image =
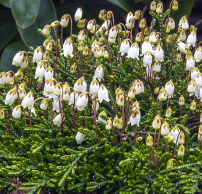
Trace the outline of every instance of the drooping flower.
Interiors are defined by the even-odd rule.
[[[49,36],[51,31],[51,26],[49,25],[45,25],[42,32],[43,32],[44,35]]]
[[[163,61],[164,53],[164,52],[161,46],[159,45],[157,46],[156,47],[156,48],[154,52],[155,59],[153,59],[157,62],[162,62]]]
[[[85,135],[80,132],[77,132],[75,139],[78,145],[79,144],[80,144],[84,141]]]
[[[61,19],[60,24],[62,27],[67,27],[69,23],[69,16],[65,14],[66,15],[63,15]]]
[[[93,79],[90,85],[90,87],[89,91],[93,96],[97,96],[98,95],[99,83],[96,79]]]
[[[132,126],[136,124],[137,124],[138,128],[139,127],[140,117],[141,117],[140,112],[141,111],[135,108],[132,110],[132,115],[131,113],[130,119],[128,123],[129,125],[131,123]]]
[[[22,113],[21,108],[20,106],[16,106],[13,110],[12,112],[12,116],[15,118],[20,118],[21,116],[21,111]]]
[[[108,92],[107,88],[103,85],[101,85],[98,90],[98,99],[100,103],[104,100],[108,102],[109,102]]]
[[[200,62],[202,58],[202,47],[199,46],[196,50],[194,54],[194,59],[197,61],[195,62]]]
[[[77,23],[79,20],[81,20],[82,16],[82,9],[80,8],[78,8],[75,13],[74,18]]]
[[[88,103],[88,96],[86,92],[82,92],[78,97],[76,104],[77,109],[80,111],[84,110],[85,106],[86,107]]]
[[[75,56],[73,54],[73,47],[72,40],[68,39],[66,39],[63,45],[63,51],[64,57],[70,56],[71,57]]]
[[[196,44],[196,32],[192,31],[194,32],[192,32],[188,35],[187,42],[190,47],[192,45],[194,48]]]
[[[78,93],[75,92],[75,93],[73,92],[71,93],[71,95],[70,95],[70,100],[69,100],[69,103],[68,103],[69,105],[74,104],[74,98],[75,98],[75,104],[76,104],[78,98],[78,95],[79,95]],[[74,95],[75,94],[75,95]],[[75,96],[75,97],[74,97]]]
[[[20,51],[16,53],[13,59],[12,64],[16,66],[19,66],[22,62],[24,56],[24,52]]]
[[[133,43],[130,48],[128,52],[127,58],[132,58],[133,59],[137,58],[139,61],[138,55],[139,57],[139,48],[138,43]]]
[[[120,51],[122,57],[125,53],[128,53],[130,46],[130,44],[128,40],[126,39],[124,40],[123,40],[120,46]]]
[[[42,52],[42,48],[41,47],[37,47],[34,52],[33,57],[33,62],[39,63],[42,59],[43,53]]]
[[[165,89],[167,93],[169,99],[170,98],[173,96],[174,92],[174,85],[172,81],[173,80],[171,80],[167,82],[165,86]]]
[[[152,61],[152,55],[150,51],[146,51],[144,55],[143,62],[144,67],[149,66],[151,67]]]
[[[14,102],[17,96],[17,93],[15,89],[10,89],[12,90],[9,90],[7,94],[6,95],[5,101],[4,99],[5,104],[9,104],[10,107]]]
[[[96,78],[100,81],[104,78],[104,74],[103,67],[104,66],[100,65],[96,68],[94,76],[95,80]]]
[[[62,114],[58,114],[53,120],[54,125],[57,125],[57,127],[60,127],[62,123]]]
[[[161,123],[161,119],[158,114],[156,117],[155,115],[155,119],[154,117],[152,124],[152,127],[156,130],[160,129]]]
[[[191,67],[191,80],[195,80],[196,78],[197,73],[201,73],[200,72],[197,67],[193,67],[192,69]]]
[[[33,105],[34,101],[34,95],[31,91],[23,98],[22,102],[22,106],[25,107],[23,108],[28,107],[28,109],[31,109]]]

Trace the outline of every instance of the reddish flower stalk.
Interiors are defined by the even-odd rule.
[[[112,23],[114,27],[114,16],[112,11],[109,12],[112,14],[112,19],[113,23]]]
[[[167,21],[166,25],[167,25],[169,20],[171,9],[171,7],[173,0],[170,2],[169,9],[168,17]]]

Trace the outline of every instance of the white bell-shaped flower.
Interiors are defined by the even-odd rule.
[[[100,65],[96,68],[94,76],[95,80],[96,78],[100,81],[104,78],[104,74],[103,67],[104,66]]]
[[[195,67],[195,61],[193,56],[188,56],[186,62],[186,70],[190,70],[191,68]]]
[[[88,96],[86,92],[82,92],[78,97],[78,99],[76,103],[76,106],[79,111],[85,110],[83,109],[87,106],[88,102]]]
[[[115,44],[116,42],[116,38],[112,39],[113,38],[108,37],[108,42],[112,44]]]
[[[43,35],[49,36],[51,31],[51,26],[49,25],[45,25],[42,32],[43,32]]]
[[[54,99],[53,103],[53,107],[52,111],[61,112],[59,111],[63,109],[63,105],[61,100],[58,98],[59,99]]]
[[[62,114],[58,114],[53,120],[54,125],[57,125],[57,127],[60,127],[62,123]]]
[[[173,96],[174,92],[174,85],[172,81],[173,80],[171,80],[167,82],[165,86],[165,89],[167,93],[169,99],[170,98]]]
[[[157,42],[158,38],[157,37],[157,33],[155,32],[151,32],[149,37],[149,41],[151,44],[155,44]]]
[[[159,62],[154,62],[153,69],[154,72],[160,72],[161,70],[161,63]]]
[[[174,138],[173,142],[176,143],[177,141],[178,136],[180,132],[179,128],[176,126],[174,126],[171,131],[171,136],[175,137]],[[177,144],[178,146],[178,143]]]
[[[69,16],[67,15],[63,15],[62,19],[61,17],[60,25],[63,27],[67,27],[69,23]]]
[[[94,52],[94,48],[99,47],[99,43],[97,41],[93,41],[91,48],[91,51]]]
[[[63,45],[63,51],[64,57],[67,57],[69,55],[71,57],[75,56],[73,54],[73,45],[71,40],[70,39],[66,39]]]
[[[31,114],[32,112],[31,117],[32,115],[33,114],[36,118],[37,116],[35,111],[37,110],[33,107],[31,107]]]
[[[98,99],[100,103],[104,100],[108,102],[109,102],[108,92],[107,88],[103,85],[101,85],[98,90]]]
[[[83,86],[83,80],[81,78],[77,80],[74,85],[74,91],[77,92],[82,92]]]
[[[84,41],[85,39],[85,32],[82,30],[81,30],[78,35],[78,41]]]
[[[191,82],[189,83],[187,91],[188,91],[190,96],[194,94],[196,89],[196,84],[194,80],[191,80],[193,81],[189,81]]]
[[[45,64],[44,63],[40,63],[39,65],[38,63],[35,73],[35,79],[38,78],[42,80],[45,75]]]
[[[196,44],[196,32],[192,31],[194,32],[191,32],[188,36],[187,40],[188,46],[191,46],[191,44],[194,48]]]
[[[137,95],[141,93],[142,93],[142,88],[140,82],[136,81],[135,82],[134,81],[132,85],[135,89],[135,95]]]
[[[80,144],[84,141],[85,135],[80,132],[77,132],[75,139],[78,145],[79,144]]]
[[[47,99],[43,99],[41,102],[40,107],[41,110],[47,110],[48,106],[48,100]]]
[[[117,27],[112,27],[109,32],[109,37],[113,39],[117,37],[117,33],[118,31]]]
[[[200,62],[202,58],[202,47],[199,46],[196,50],[194,54],[194,59],[197,61],[195,62]]]
[[[22,113],[21,108],[20,106],[16,106],[13,110],[12,113],[12,117],[16,118],[20,118],[21,116],[21,111]]]
[[[16,66],[19,66],[22,62],[24,55],[25,54],[21,51],[20,51],[16,53],[13,59],[12,64]]]
[[[110,20],[106,20],[102,25],[102,27],[104,27],[107,31],[108,29],[108,28],[110,25],[111,21]]]
[[[159,44],[157,47],[156,45],[155,54],[154,52],[155,59],[153,59],[157,62],[160,62],[158,61],[162,62],[163,61],[164,53],[164,52],[161,46]]]
[[[70,99],[68,104],[70,104],[68,105],[74,104],[74,92],[72,92],[70,96]],[[79,94],[75,92],[75,104],[76,104],[78,97]]]
[[[6,84],[10,84],[12,81],[12,77],[10,72],[6,72],[4,75],[4,81]]]
[[[197,73],[199,73],[201,72],[197,69],[199,68],[194,67],[192,68],[191,69],[191,80],[195,80],[196,78]]]
[[[142,56],[143,55],[148,51],[150,51],[153,55],[154,53],[154,52],[152,48],[152,46],[148,41],[144,41],[141,48],[142,52]]]
[[[0,85],[4,85],[6,83],[4,82],[5,76],[5,72],[0,72]]]
[[[52,79],[53,77],[53,71],[52,66],[51,68],[50,66],[46,68],[45,73],[45,81],[49,80],[47,79]]]
[[[120,51],[122,57],[125,53],[128,53],[130,46],[130,44],[128,40],[126,39],[124,40],[123,40],[120,46]]]
[[[33,105],[34,101],[34,95],[31,91],[23,98],[22,103],[21,103],[24,108],[27,107],[29,108],[27,109],[31,109]]]
[[[57,83],[54,87],[54,95],[59,96],[62,94],[62,87],[60,83]]]
[[[42,48],[38,47],[37,47],[34,52],[33,57],[33,62],[39,63],[42,59],[43,53],[42,52]]]
[[[19,95],[20,99],[24,98],[26,95],[26,90],[24,89],[20,89],[19,91]]]
[[[170,131],[169,124],[166,122],[164,122],[161,126],[161,135],[166,136],[168,135]]]
[[[94,23],[96,22],[94,20],[90,20],[87,25],[87,29],[88,31],[92,31],[95,25]]]
[[[78,8],[75,13],[74,18],[77,23],[79,20],[81,20],[82,16],[82,9],[80,8]]]
[[[149,66],[151,66],[152,62],[152,55],[150,51],[146,51],[143,58],[143,65],[144,67]]]
[[[52,94],[54,91],[54,81],[50,79],[49,79],[45,82],[43,94],[45,95],[50,94]]]
[[[183,30],[181,30],[179,34],[179,36],[178,40],[184,42],[186,39],[186,32]]]
[[[185,54],[187,53],[187,49],[186,51],[185,47],[186,46],[185,43],[178,41],[177,44],[179,51]]]
[[[63,86],[63,96],[61,96],[61,100],[68,101],[70,100],[70,97],[71,93],[69,87],[69,85],[65,83]],[[63,99],[62,100],[62,98],[63,98]]]
[[[136,124],[137,124],[138,128],[139,126],[139,124],[141,116],[140,111],[138,109],[134,109],[133,108],[132,113],[130,117],[130,119],[128,123],[129,125],[131,123],[132,126]]]
[[[133,43],[130,48],[128,52],[127,58],[132,58],[133,59],[137,58],[139,61],[138,55],[139,57],[139,48],[138,43]]]
[[[169,18],[168,22],[168,26],[169,25],[171,30],[173,30],[175,27],[175,22],[173,18]]]
[[[9,106],[11,106],[15,100],[16,98],[17,93],[15,89],[11,89],[11,91],[10,89],[6,95],[5,101],[4,99],[5,104],[9,104]]]
[[[128,25],[130,21],[130,19],[133,19],[133,14],[134,13],[130,12],[127,14],[126,21],[126,25]]]
[[[197,73],[195,81],[197,87],[200,88],[202,85],[202,73]]]
[[[99,83],[96,79],[93,79],[90,85],[90,87],[89,91],[93,96],[97,96],[98,95]]]
[[[182,21],[182,26],[181,26],[183,30],[188,30],[189,28],[189,24],[187,18],[184,18]]]

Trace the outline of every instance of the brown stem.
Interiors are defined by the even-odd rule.
[[[168,17],[167,21],[166,25],[167,25],[169,20],[171,9],[171,7],[173,0],[170,2],[169,9]]]
[[[201,104],[201,100],[200,98],[199,105],[199,121],[200,119],[200,114]]]
[[[130,39],[132,43],[131,43],[132,45],[133,41],[132,30],[133,20],[132,18],[131,26]]]
[[[137,128],[137,123],[135,128],[134,135],[134,143],[135,141],[136,134]]]
[[[155,129],[154,135],[154,139],[153,148],[152,152],[153,162],[155,165],[154,156],[154,152],[156,140],[156,131]],[[159,130],[160,130],[160,129],[159,128]]]
[[[30,120],[30,129],[32,127],[31,122],[31,109],[28,109]]]
[[[70,36],[72,36],[72,19],[71,15],[67,14],[65,14],[69,16],[71,24],[70,31]]]
[[[127,39],[129,34],[127,35],[126,33],[127,30],[126,29],[125,25],[122,23],[118,23],[123,26],[125,31],[125,37],[126,35],[128,36],[126,37]]]
[[[156,158],[156,170],[158,167],[158,152],[159,140],[160,138],[161,126],[158,133],[157,145],[157,149]]]
[[[180,106],[180,122],[182,125],[182,106]]]
[[[187,119],[185,125],[185,127],[188,123],[189,116],[190,112],[190,106],[189,109]]]
[[[112,11],[110,11],[112,15],[113,27],[114,25],[114,16]]]

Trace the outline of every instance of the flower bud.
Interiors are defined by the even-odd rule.
[[[95,58],[99,58],[99,53],[98,55],[99,51],[100,48],[99,47],[95,47],[94,50],[94,56]]]
[[[75,13],[74,18],[77,23],[79,20],[81,20],[82,16],[82,9],[80,8],[78,8]]]
[[[147,136],[146,142],[146,146],[151,147],[153,146],[153,137],[151,136]]]
[[[97,99],[93,99],[92,105],[92,109],[93,111],[95,106],[96,109],[96,113],[98,111],[99,107],[99,103]]]
[[[133,86],[129,89],[128,96],[131,100],[132,99],[136,96],[135,95],[136,90]]]
[[[178,9],[178,2],[175,0],[172,2],[172,10],[177,11]]]
[[[149,37],[149,41],[151,44],[155,44],[156,43],[158,39],[157,38],[157,33],[155,32],[151,32]]]
[[[146,22],[145,18],[143,19],[141,19],[139,25],[140,30],[141,29],[145,28],[146,24]]]
[[[135,22],[133,18],[130,18],[128,23],[126,23],[126,26],[128,30],[130,30],[132,26],[133,29],[134,27]]]
[[[177,56],[177,61],[178,63],[182,62],[182,57],[179,53]]]
[[[111,19],[112,14],[111,11],[108,11],[107,14],[107,19]]]
[[[137,20],[139,20],[140,15],[140,11],[135,11],[134,15],[134,19]]]
[[[184,144],[185,140],[185,136],[184,133],[181,132],[179,135],[178,139],[178,143],[181,145]]]
[[[53,22],[52,21],[51,26],[53,26],[55,28],[59,26],[60,24],[61,23],[57,20]]]
[[[78,20],[77,27],[81,29],[85,28],[85,20],[80,20],[79,22]]]
[[[5,117],[5,113],[3,109],[0,109],[0,120],[3,120]]]
[[[134,102],[132,108],[133,106],[133,110],[134,108],[140,110],[140,106],[139,102],[135,101],[137,102]]]
[[[43,99],[41,102],[40,107],[41,110],[47,110],[48,106],[48,100],[47,99]]]
[[[105,52],[104,47],[100,47],[98,52],[98,56],[101,57],[105,56],[104,55],[104,50]]]
[[[105,10],[102,10],[99,12],[99,16],[98,16],[100,20],[104,20],[103,19],[105,12]]]
[[[190,110],[195,111],[196,107],[196,102],[193,100],[190,105]]]
[[[112,122],[110,118],[109,120],[107,120],[105,129],[108,131],[110,131],[112,128]]]
[[[136,36],[135,41],[137,42],[141,42],[142,37],[142,33],[137,33]]]
[[[187,18],[186,17],[182,19],[182,29],[184,30],[188,30],[189,28],[189,24]]]
[[[92,31],[95,25],[95,21],[94,20],[90,20],[87,25],[87,29],[88,31]]]
[[[168,45],[169,44],[170,44],[172,40],[173,36],[171,35],[167,35],[166,41]]]
[[[54,93],[56,96],[60,96],[62,93],[62,88],[60,83],[57,83],[54,87]]]
[[[144,54],[143,61],[143,66],[146,67],[148,66],[151,67],[152,61],[152,55],[150,51],[146,51]]]
[[[82,52],[84,49],[84,42],[79,42],[78,45],[78,51]]]
[[[167,107],[166,114],[165,116],[168,118],[171,117],[172,111],[170,107],[168,109]]]
[[[101,66],[100,64],[96,69],[95,71],[94,78],[98,78],[99,81],[102,81],[100,80],[104,78],[104,73],[102,64]]]
[[[150,9],[151,11],[155,11],[156,9],[156,2],[154,1],[155,0],[151,1],[150,5]]]
[[[113,127],[117,128],[117,127],[119,124],[119,117],[118,119],[117,114],[115,118],[114,116],[113,123]]]
[[[183,42],[186,40],[186,34],[184,30],[180,30],[179,36],[179,40]]]
[[[174,141],[174,137],[172,136],[167,140],[168,142],[169,143],[170,143]]]
[[[164,122],[161,127],[161,135],[166,136],[169,134],[170,130],[169,124],[166,122]]]
[[[16,80],[22,80],[24,75],[24,74],[22,69],[18,69],[19,70],[15,73],[15,77],[18,79]]]
[[[159,87],[157,87],[156,89],[155,87],[154,93],[157,94],[158,94],[159,90]]]
[[[26,95],[26,90],[24,89],[20,89],[19,92],[19,98],[21,99],[25,97]]]
[[[49,36],[51,31],[51,26],[50,25],[46,25],[45,27],[44,25],[43,31],[42,31],[44,35]]]
[[[161,3],[157,4],[156,12],[157,14],[161,14],[163,11],[163,5],[164,4]]]
[[[46,47],[47,52],[48,51],[52,51],[53,45],[53,43],[51,42],[49,42]]]
[[[183,145],[180,145],[178,149],[178,156],[184,156],[185,149]]]
[[[185,98],[182,96],[180,97],[178,102],[179,106],[183,106],[185,102]]]
[[[161,123],[161,119],[158,114],[157,117],[156,115],[152,123],[152,128],[153,126],[154,130],[156,130],[160,129]]]
[[[188,86],[188,89],[187,90],[190,94],[191,95],[195,93],[196,87],[195,81],[193,80],[192,82],[191,80]]]
[[[173,160],[169,159],[171,160],[168,160],[167,164],[166,169],[172,168],[173,166]]]
[[[72,66],[71,64],[70,71],[73,75],[76,71],[77,66],[73,64]]]
[[[49,60],[50,56],[50,52],[46,50],[43,54],[43,59],[45,60]],[[22,66],[21,67],[22,69]]]
[[[166,92],[161,92],[159,96],[159,100],[161,101],[165,101],[167,99],[167,95]]]
[[[166,26],[166,33],[170,33],[170,25],[168,23]]]
[[[98,121],[100,121],[104,123],[106,123],[106,120],[104,118],[103,120],[101,116],[103,116],[107,117],[107,113],[104,111],[103,111],[99,114],[98,119]]]
[[[111,28],[109,32],[109,37],[113,39],[117,37],[117,30],[118,32],[117,27],[116,28],[115,26]]]
[[[117,104],[119,107],[123,107],[124,105],[124,95],[120,95],[118,98]]]
[[[159,62],[154,62],[153,69],[154,72],[160,72],[161,70],[161,63]],[[158,92],[157,91],[157,93],[158,93]]]
[[[24,52],[20,51],[18,52],[17,52],[13,58],[12,64],[16,66],[16,67],[20,65],[22,62],[24,56]]]
[[[108,51],[104,51],[104,58],[107,59],[109,58],[109,54]]]

